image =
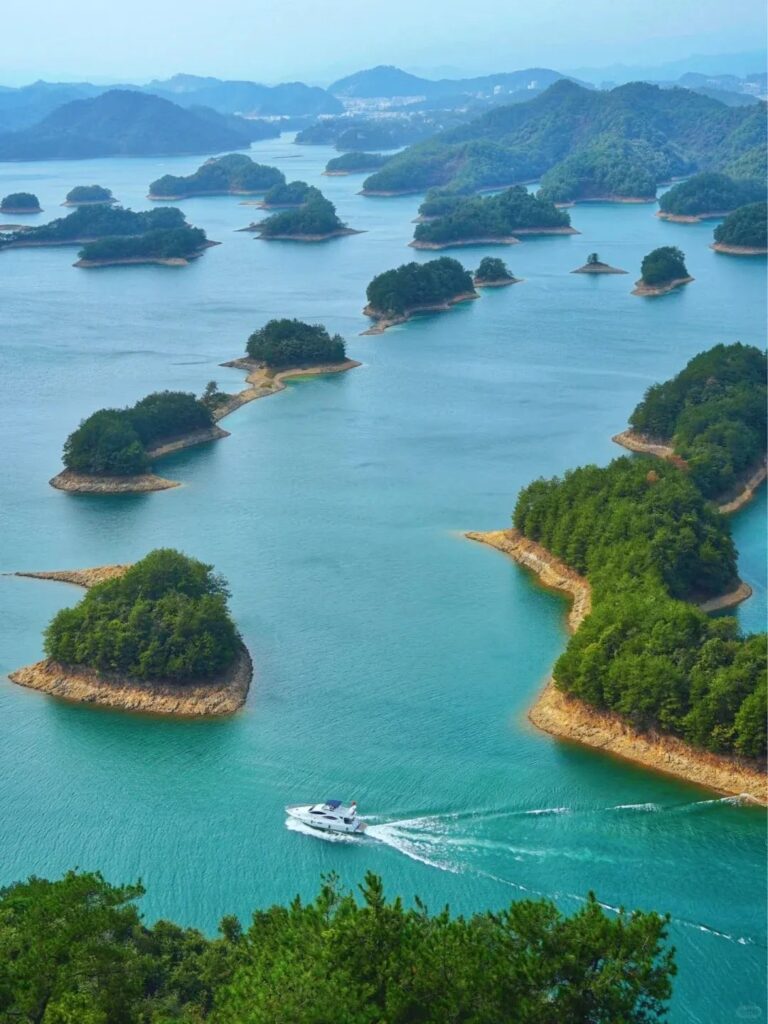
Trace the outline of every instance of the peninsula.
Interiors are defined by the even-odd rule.
[[[711,247],[717,252],[735,255],[768,255],[768,231],[767,227],[768,205],[765,201],[742,206],[729,215],[714,231],[714,241]]]
[[[272,186],[285,184],[285,176],[276,168],[256,163],[244,154],[233,153],[223,156],[209,159],[192,174],[187,176],[165,175],[150,184],[148,198],[161,201],[178,200],[197,196],[230,195],[250,195],[266,193]]]
[[[664,295],[683,285],[691,282],[695,279],[690,276],[686,267],[684,254],[678,247],[666,246],[655,249],[644,257],[641,266],[641,276],[631,294],[646,297],[652,297]]]
[[[694,481],[704,496],[718,504],[722,511],[734,511],[748,501],[765,475],[766,441],[766,404],[768,400],[766,355],[757,348],[737,343],[729,345],[720,344],[694,357],[676,377],[650,388],[630,416],[630,430],[614,437],[614,441],[630,450],[654,455],[678,465]]]
[[[378,275],[367,286],[367,304],[362,313],[377,322],[362,334],[378,334],[395,325],[403,323],[418,314],[445,311],[455,304],[479,297],[470,274],[458,261],[449,257],[442,257],[422,264],[412,262]]]
[[[584,265],[570,272],[577,274],[625,274],[628,272],[621,269],[613,267],[606,263],[600,260],[598,253],[594,252],[589,254],[587,261]]]
[[[92,185],[88,186],[76,186],[67,193],[63,206],[72,207],[107,204],[111,205],[117,202],[111,190],[98,185]]]
[[[50,623],[45,634],[45,660],[12,672],[9,677],[15,683],[68,701],[99,705],[127,711],[182,716],[216,716],[232,714],[244,705],[252,676],[252,662],[231,618],[226,601],[227,585],[209,566],[171,549],[157,549],[132,566],[107,566],[88,570],[23,574],[82,585],[89,590],[77,606],[61,610]]]
[[[659,198],[659,209],[657,216],[662,219],[677,223],[696,223],[706,219],[722,218],[741,206],[759,201],[765,196],[765,185],[754,179],[736,179],[720,172],[708,172],[698,174],[676,184]]]
[[[7,194],[0,202],[0,214],[11,214],[15,215],[38,214],[43,212],[40,206],[37,196],[31,193],[22,192]]]
[[[475,288],[502,287],[517,283],[522,280],[513,275],[503,260],[493,257],[484,257],[474,275],[473,282]]]
[[[571,226],[569,214],[556,208],[552,202],[536,198],[522,186],[516,186],[499,193],[481,197],[476,196],[450,197],[448,211],[441,214],[431,214],[416,226],[411,247],[419,249],[442,249],[457,246],[485,244],[517,244],[517,235],[530,234],[577,234],[576,230]],[[423,204],[426,209],[435,210],[434,197],[431,202]]]
[[[339,237],[361,233],[349,227],[338,218],[334,204],[327,200],[315,187],[307,187],[303,203],[299,206],[276,213],[257,224],[252,224],[246,229],[257,233],[258,238],[265,240],[286,240],[304,242],[320,242]]]

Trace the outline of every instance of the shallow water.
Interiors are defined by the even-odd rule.
[[[184,722],[139,718],[58,703],[10,684],[4,674],[41,656],[41,633],[53,612],[81,596],[76,587],[0,576],[0,880],[98,867],[113,881],[144,878],[146,912],[211,929],[221,915],[316,891],[320,873],[333,869],[352,885],[368,867],[382,874],[390,891],[467,912],[545,893],[571,912],[591,888],[606,905],[668,910],[680,968],[672,1017],[675,1022],[730,1020],[765,1009],[764,814],[757,810],[539,734],[524,715],[565,640],[564,604],[497,552],[462,540],[461,531],[506,526],[518,489],[533,477],[622,454],[610,440],[649,384],[677,372],[693,354],[719,341],[764,342],[766,260],[727,258],[708,249],[713,224],[682,226],[658,222],[649,206],[588,205],[570,211],[580,235],[457,252],[468,268],[486,254],[502,254],[523,283],[375,337],[361,337],[365,285],[375,273],[420,255],[406,248],[419,197],[379,200],[358,197],[361,177],[320,178],[329,148],[297,148],[284,138],[254,145],[258,158],[321,187],[360,234],[317,246],[263,242],[233,230],[261,215],[230,197],[192,199],[178,205],[221,244],[188,268],[73,269],[74,249],[1,252],[2,342],[0,570],[76,567],[135,559],[156,545],[171,544],[215,564],[231,581],[233,611],[255,660],[256,674],[245,712],[226,722]],[[141,496],[76,497],[49,488],[65,435],[89,412],[167,387],[200,391],[209,379],[235,390],[243,376],[218,364],[241,353],[248,333],[275,314],[315,319],[344,334],[361,368],[331,378],[294,382],[278,396],[246,406],[227,420],[230,439],[164,460],[161,473],[185,483],[173,491]],[[95,181],[110,187],[127,205],[144,206],[148,182],[166,172],[187,173],[200,163],[191,158],[1,165],[0,192],[35,190],[51,218],[70,186]],[[372,840],[334,842],[285,828],[283,806],[330,796],[356,798],[373,822]],[[755,593],[738,612],[745,629],[761,629],[766,611],[764,492],[733,520],[742,574]],[[661,300],[629,296],[642,255],[666,242],[683,246],[695,283]],[[630,275],[592,278],[569,274],[592,250]]]

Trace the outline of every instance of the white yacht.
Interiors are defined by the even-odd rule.
[[[355,800],[346,806],[341,800],[332,799],[312,805],[292,806],[286,807],[286,813],[290,816],[317,830],[344,833],[355,833],[362,834],[366,828],[366,823],[359,818]]]

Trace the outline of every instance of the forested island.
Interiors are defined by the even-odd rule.
[[[209,159],[190,175],[186,176],[165,175],[150,184],[148,198],[154,200],[179,200],[195,196],[216,195],[246,195],[266,193],[272,186],[285,184],[285,178],[282,172],[273,167],[256,163],[244,154],[233,153],[220,157]]]
[[[366,294],[368,302],[362,313],[376,321],[375,326],[367,330],[364,334],[377,334],[396,324],[403,323],[416,314],[443,311],[460,302],[478,297],[471,274],[456,260],[449,257],[442,257],[425,263],[411,262],[378,275],[369,283]]]
[[[331,335],[323,325],[306,323],[296,319],[281,318],[272,320],[251,334],[247,343],[246,350],[249,358],[271,369],[280,369],[344,363],[347,359],[344,339],[338,334]]]
[[[665,246],[655,249],[644,257],[641,266],[641,276],[631,294],[650,297],[666,294],[678,287],[694,280],[689,274],[685,262],[685,254],[676,246]]]
[[[114,204],[116,201],[111,190],[98,185],[92,185],[88,186],[76,186],[67,193],[65,201],[62,205],[76,207],[85,205],[102,204]]]
[[[522,280],[515,277],[502,259],[494,257],[484,257],[474,275],[473,280],[474,287],[500,287],[518,283]]]
[[[724,503],[741,491],[746,480],[764,468],[766,452],[766,404],[768,400],[766,381],[768,366],[765,353],[754,347],[737,343],[729,345],[721,344],[694,357],[678,375],[670,380],[650,387],[629,418],[631,433],[618,435],[615,440],[633,450],[657,452],[681,465],[705,497]]]
[[[318,191],[302,181],[297,180],[288,183],[284,182],[272,186],[264,195],[263,200],[256,204],[262,208],[267,209],[292,208],[304,205],[311,196]]]
[[[339,237],[361,233],[344,224],[337,215],[334,204],[324,197],[320,191],[313,187],[307,187],[303,202],[300,206],[273,214],[257,224],[252,224],[246,229],[256,232],[259,238],[267,240],[289,240],[305,242],[319,242]]]
[[[658,183],[701,170],[719,170],[739,176],[764,177],[753,169],[765,166],[766,126],[763,106],[730,107],[686,89],[664,89],[645,83],[632,83],[610,90],[591,90],[562,78],[531,101],[497,107],[468,123],[450,128],[397,154],[363,183],[365,194],[391,195],[443,186],[466,192],[541,179],[546,198],[562,200],[586,198],[653,199]]]
[[[768,253],[768,239],[767,235],[768,205],[764,202],[757,202],[742,207],[734,211],[719,225],[715,228],[712,247],[715,251],[736,255],[762,255]]]
[[[79,493],[122,493],[165,489],[177,486],[174,482],[153,475],[150,471],[151,461],[186,447],[227,436],[215,423],[210,406],[189,393],[165,391],[150,394],[131,407],[120,409],[102,409],[88,416],[67,439],[63,451],[64,470],[49,482],[58,489]]]
[[[155,264],[171,266],[187,266],[190,260],[200,256],[205,249],[218,243],[209,241],[203,229],[187,226],[169,229],[158,229],[134,236],[109,236],[86,244],[80,252],[74,267],[91,268],[122,265]]]
[[[695,175],[675,185],[659,198],[659,218],[681,223],[693,223],[708,218],[721,217],[744,205],[756,202],[764,198],[766,189],[765,184],[753,179],[739,180],[725,174],[714,172],[708,172]]]
[[[114,885],[97,873],[70,871],[55,881],[35,876],[0,889],[0,946],[6,955],[3,1001],[9,1020],[123,1024],[169,1024],[172,1020],[197,1024],[306,1024],[318,1020],[317,1005],[333,1007],[341,997],[376,1024],[514,1021],[518,1024],[620,1021],[624,1024],[647,1024],[664,1018],[676,967],[674,950],[668,945],[668,918],[650,911],[607,911],[591,893],[570,917],[548,898],[515,899],[507,907],[459,916],[445,908],[432,913],[420,898],[387,897],[381,878],[369,872],[354,892],[342,887],[336,876],[325,876],[316,898],[254,909],[248,925],[232,915],[223,917],[215,937],[164,919],[148,925],[138,907],[145,890],[141,884]]]
[[[379,153],[356,151],[350,151],[329,160],[323,173],[328,176],[341,176],[359,173],[365,173],[376,170],[384,165],[390,157]]]
[[[72,701],[102,705],[127,710],[180,715],[216,715],[232,713],[244,703],[252,674],[251,661],[227,609],[227,583],[208,566],[173,549],[157,549],[112,578],[89,587],[84,598],[75,607],[62,609],[51,621],[45,632],[45,660],[11,673],[10,678],[16,683]]]
[[[35,214],[43,212],[37,196],[31,193],[25,192],[7,194],[0,202],[0,213],[5,214]]]
[[[567,212],[557,209],[552,202],[532,196],[523,186],[516,186],[499,193],[483,197],[467,196],[454,200],[450,211],[417,224],[411,246],[420,249],[440,249],[455,246],[479,244],[513,244],[518,240],[515,235],[532,234],[576,234]],[[428,209],[434,209],[434,204],[429,204]]]
[[[589,274],[626,274],[627,272],[621,269],[613,267],[605,262],[601,261],[597,252],[592,252],[589,255],[585,264],[570,273]]]
[[[695,466],[643,457],[616,459],[606,467],[586,466],[550,480],[537,480],[521,491],[513,515],[514,530],[469,535],[499,548],[540,574],[545,581],[577,595],[581,607],[573,609],[576,630],[554,668],[553,681],[530,716],[547,731],[591,744],[719,789],[749,795],[765,803],[766,703],[765,636],[743,636],[734,618],[709,619],[699,607],[719,610],[747,597],[751,590],[738,582],[735,551],[726,519],[706,496],[721,485],[724,461],[738,448],[737,434],[754,449],[765,442],[765,357],[756,349],[739,345],[718,347],[695,358],[677,378],[652,388],[630,418],[634,426],[674,435]],[[753,412],[739,412],[743,401]],[[755,425],[762,418],[763,435]]]
[[[66,216],[36,227],[17,232],[12,232],[3,237],[0,248],[7,248],[85,244],[101,239],[144,235],[148,233],[162,231],[174,231],[189,227],[182,212],[175,207],[161,207],[153,210],[137,212],[107,203],[78,207]]]

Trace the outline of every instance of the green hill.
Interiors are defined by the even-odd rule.
[[[714,172],[703,172],[677,184],[662,196],[659,201],[660,210],[664,213],[679,216],[694,216],[705,213],[734,211],[737,207],[750,203],[757,202],[765,196],[765,185],[756,179],[736,180],[725,174]]]

